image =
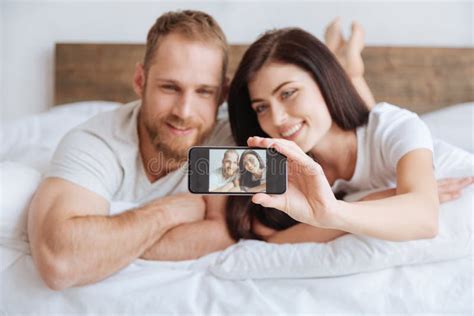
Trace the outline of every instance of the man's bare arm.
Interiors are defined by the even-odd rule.
[[[247,192],[264,192],[266,188],[267,185],[266,182],[264,183],[254,187],[251,187],[247,188]]]
[[[108,216],[109,203],[102,197],[82,187],[58,178],[48,178],[40,186],[30,206],[28,222],[29,239],[33,258],[42,277],[50,288],[58,290],[77,285],[92,283],[102,279],[121,269],[137,258],[169,229],[184,222],[185,217],[179,208],[194,207],[199,209],[199,199],[195,198],[188,200],[178,197],[168,197],[115,216]],[[198,220],[196,216],[189,216],[188,220]],[[204,203],[201,198],[201,206],[204,212]]]
[[[236,242],[230,237],[225,220],[225,212],[226,196],[209,196],[205,198],[206,202],[206,216],[204,220],[180,225],[171,229],[158,241],[143,254],[142,258],[150,260],[183,260],[194,259],[215,251],[222,250]]]

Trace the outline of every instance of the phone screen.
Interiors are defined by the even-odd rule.
[[[271,149],[266,149],[242,147],[193,147],[189,153],[188,176],[188,186],[191,193],[211,194],[246,195],[262,192],[273,194],[280,194],[286,191],[287,176],[286,171],[286,157]]]

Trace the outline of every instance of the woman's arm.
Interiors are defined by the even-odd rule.
[[[401,158],[397,166],[397,187],[395,196],[373,201],[369,201],[349,203],[340,201],[338,211],[331,213],[331,224],[342,230],[361,235],[365,235],[383,239],[397,241],[436,237],[438,226],[438,213],[439,201],[437,191],[437,187],[432,168],[432,152],[423,148],[410,152]]]
[[[347,234],[347,232],[335,229],[328,229],[317,227],[302,223],[300,223],[289,228],[281,231],[277,231],[273,234],[268,236],[264,239],[269,242],[276,243],[300,243],[309,242],[326,243],[331,241],[343,235]]]
[[[248,140],[249,146],[268,148],[272,147],[288,157],[288,165],[292,171],[287,192],[281,195],[270,195],[259,193],[252,198],[252,202],[268,207],[277,208],[299,221],[316,227],[336,229],[351,233],[389,240],[406,240],[426,238],[431,238],[437,234],[439,202],[433,168],[432,151],[425,149],[417,149],[408,153],[400,159],[397,165],[397,187],[395,196],[375,201],[360,202],[350,203],[336,200],[321,166],[309,157],[293,142],[281,139],[273,139],[253,137]]]
[[[468,186],[474,183],[474,177],[470,176],[469,177],[453,178],[449,178],[441,179],[437,181],[437,188],[438,196],[440,203],[444,203],[459,198],[462,194],[462,190]],[[362,197],[359,201],[367,201],[378,200],[394,196],[397,194],[397,190],[394,188],[375,192]]]
[[[306,224],[300,223],[283,230],[277,230],[266,226],[260,223],[258,220],[254,219],[252,226],[253,232],[258,235],[264,240],[268,242],[284,244],[282,243],[296,243],[313,242],[324,243],[329,242],[348,233],[343,231],[316,227]]]
[[[305,224],[299,224],[287,229],[279,231],[265,226],[260,223],[255,222],[253,226],[253,231],[265,240],[269,242],[280,243],[318,242],[323,243],[331,241],[348,233],[340,230],[320,228]],[[474,183],[474,177],[465,177],[461,178],[452,178],[442,179],[437,181],[438,189],[438,196],[441,204],[459,198],[462,194],[462,190],[466,187]],[[372,193],[364,197],[360,201],[370,201],[383,199],[395,196],[397,193],[395,188]]]

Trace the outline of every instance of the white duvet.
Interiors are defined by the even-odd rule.
[[[285,313],[289,314],[302,313],[405,313],[472,314],[472,259],[466,258],[436,263],[415,265],[387,269],[374,272],[327,278],[318,278],[222,280],[209,273],[206,268],[214,262],[219,254],[212,254],[193,262],[168,263],[137,261],[121,272],[97,284],[55,292],[48,290],[38,277],[29,255],[8,253],[1,247],[1,255],[17,258],[2,274],[2,294],[0,304],[2,311],[8,314],[21,313],[47,314],[56,313],[138,314],[151,313],[200,314],[263,313],[268,314]]]
[[[410,313],[473,314],[472,275],[472,218],[474,189],[469,187],[461,199],[444,205],[440,211],[440,235],[435,239],[400,243],[388,242],[356,236],[345,236],[327,244],[274,245],[256,241],[242,241],[222,252],[213,253],[198,260],[181,262],[153,262],[138,260],[123,270],[97,284],[55,292],[48,289],[39,277],[32,262],[27,241],[24,209],[40,178],[40,174],[61,135],[69,128],[106,107],[102,104],[85,103],[68,106],[12,124],[2,129],[0,135],[2,146],[0,170],[2,176],[0,232],[0,314],[32,313],[36,314],[65,313],[106,313],[111,314],[176,313],[216,314],[247,313]],[[437,176],[474,175],[473,155],[438,141],[435,149],[441,153],[437,162]],[[131,205],[117,202],[112,204],[115,210],[126,209]],[[56,129],[48,128],[46,122],[66,122]],[[472,115],[472,105],[461,107]],[[472,143],[461,142],[468,151]],[[107,104],[107,110],[114,108],[114,104]]]

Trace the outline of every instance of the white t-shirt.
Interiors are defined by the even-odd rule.
[[[370,113],[368,123],[356,129],[357,139],[357,158],[355,170],[352,178],[348,181],[340,179],[336,180],[332,187],[334,192],[343,192],[350,194],[355,192],[394,187],[396,186],[396,170],[398,161],[407,153],[416,149],[425,148],[433,151],[433,142],[429,129],[417,114],[387,103],[380,103],[375,106]]]
[[[137,126],[137,119],[141,103],[140,101],[134,101],[113,111],[99,114],[67,133],[58,146],[53,157],[45,177],[57,177],[70,181],[100,195],[110,201],[123,201],[140,204],[161,197],[175,193],[188,192],[186,166],[172,172],[152,183],[148,179],[146,175],[139,150]],[[212,146],[231,146],[235,144],[232,138],[228,119],[217,119],[216,126],[203,145]]]
[[[225,185],[231,182],[236,178],[237,174],[231,177],[227,178],[224,177],[222,171],[222,167],[220,167],[210,172],[209,190],[212,191]]]

